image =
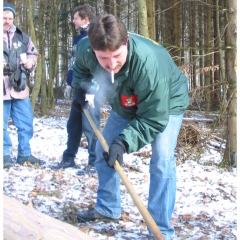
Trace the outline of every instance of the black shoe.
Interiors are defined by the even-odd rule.
[[[74,160],[74,158],[69,158],[67,159],[63,159],[61,162],[54,166],[50,166],[51,169],[55,170],[63,168],[63,169],[72,167],[76,167]]]
[[[9,168],[13,166],[13,163],[11,158],[10,155],[6,155],[3,157],[4,163],[3,167],[5,168]]]
[[[77,175],[94,174],[97,172],[95,166],[87,165],[86,167],[82,169],[77,172]]]
[[[97,212],[94,208],[90,210],[88,210],[82,211],[78,213],[77,218],[78,221],[81,222],[97,221],[110,222],[118,222],[119,220],[120,219],[115,219],[106,217]]]
[[[46,163],[46,162],[35,157],[31,155],[29,156],[18,156],[17,161],[18,164],[22,165],[26,162],[30,162],[32,164],[37,164],[42,165]]]

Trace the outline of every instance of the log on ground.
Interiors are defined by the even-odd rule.
[[[23,204],[17,200],[4,195],[3,196],[3,240],[14,240],[18,239],[25,240],[37,240],[42,239],[47,240],[51,240],[55,239],[60,240],[95,240],[91,237],[82,232],[76,227],[67,223],[62,222],[38,211],[30,207]]]

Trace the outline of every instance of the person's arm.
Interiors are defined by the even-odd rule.
[[[88,42],[88,39],[84,38],[78,43],[76,53],[76,58],[75,62],[73,66],[73,74],[72,85],[70,85],[74,88],[73,101],[73,106],[79,111],[89,106],[94,107],[93,100],[96,93],[99,87],[93,76],[96,70],[98,64],[96,58],[91,49]]]
[[[37,64],[38,53],[37,50],[34,45],[30,37],[29,40],[27,47],[27,61],[24,65],[24,66],[26,69],[30,69],[34,70],[36,68]]]
[[[73,75],[73,71],[71,68],[68,72],[67,76],[66,81],[67,84],[65,89],[64,92],[64,96],[66,99],[70,99],[72,93],[72,89],[71,84]]]
[[[92,83],[93,76],[96,69],[97,61],[88,42],[88,38],[83,38],[85,39],[81,39],[77,45],[75,62],[73,66],[73,75],[72,82],[71,86],[75,89],[79,88],[87,92],[90,90]]]
[[[155,139],[156,135],[163,131],[168,123],[170,113],[181,114],[186,109],[188,102],[187,80],[175,64],[167,51],[163,50],[157,53],[161,56],[161,61],[151,56],[144,62],[142,67],[140,66],[138,71],[137,80],[135,84],[134,93],[138,96],[136,116],[123,131],[120,136],[123,140],[127,142],[128,147],[127,152],[130,153],[138,150]]]
[[[130,123],[123,131],[120,136],[123,140],[127,142],[128,146],[127,153],[135,152],[147,144],[153,141],[158,133],[163,132],[168,122],[169,116],[169,105],[170,99],[169,90],[169,86],[171,83],[171,78],[164,78],[160,79],[153,84],[153,81],[151,81],[151,76],[147,76],[143,70],[139,77],[143,79],[138,84],[136,93],[138,98],[136,117]],[[140,89],[141,85],[146,87],[144,89]],[[145,86],[144,81],[146,84]]]

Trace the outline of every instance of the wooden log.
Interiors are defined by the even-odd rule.
[[[51,240],[55,239],[60,240],[93,240],[95,239],[87,235],[82,232],[76,227],[67,223],[62,222],[23,204],[17,200],[4,195],[3,196],[3,240],[14,240],[18,239],[25,240],[37,240],[42,239],[47,240]]]

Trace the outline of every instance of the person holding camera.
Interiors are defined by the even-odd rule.
[[[14,25],[14,19],[16,15],[15,7],[11,3],[4,2],[3,5],[3,154],[4,168],[10,168],[13,164],[10,154],[10,148],[12,144],[8,131],[7,132],[9,116],[11,116],[13,123],[17,127],[18,137],[18,150],[17,163],[22,165],[27,161],[33,164],[37,163],[40,165],[44,164],[45,162],[33,156],[32,156],[29,142],[33,135],[33,112],[29,97],[29,89],[26,82],[26,78],[29,73],[36,68],[37,62],[37,57],[38,53],[30,37]]]

